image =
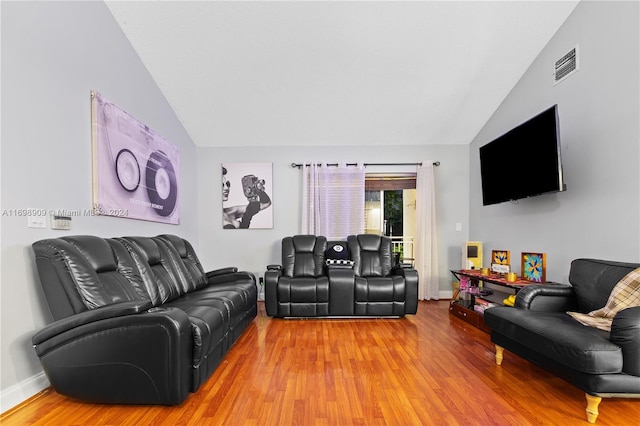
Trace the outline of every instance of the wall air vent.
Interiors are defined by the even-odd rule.
[[[578,47],[577,45],[566,54],[555,62],[554,73],[554,85],[559,83],[574,73],[579,69],[578,56]]]

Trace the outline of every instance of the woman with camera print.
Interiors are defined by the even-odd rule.
[[[259,212],[271,206],[271,200],[264,190],[265,181],[260,179],[253,175],[245,175],[242,179],[243,192],[248,201],[248,205],[240,205],[223,208],[223,225],[224,229],[249,229],[252,218]],[[230,191],[231,182],[226,179],[227,170],[223,165],[222,172],[223,172],[222,183],[223,202],[228,200]]]

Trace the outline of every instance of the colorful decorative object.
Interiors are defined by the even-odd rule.
[[[539,253],[523,252],[521,256],[521,266],[522,278],[528,281],[541,283],[546,282],[546,257],[545,253]]]
[[[493,272],[504,274],[508,273],[510,270],[510,252],[507,250],[492,250],[491,259],[491,268]]]
[[[492,250],[492,264],[509,265],[510,265],[510,251],[506,250]]]

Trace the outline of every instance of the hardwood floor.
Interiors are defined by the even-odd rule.
[[[448,301],[420,302],[418,315],[399,319],[315,320],[275,320],[267,317],[261,303],[259,316],[230,351],[209,380],[180,406],[116,406],[79,403],[50,391],[0,417],[2,425],[354,425],[586,425],[584,394],[580,390],[508,352],[501,367],[495,365],[493,347],[487,334],[448,314]],[[637,425],[640,418],[640,400],[624,399],[603,399],[597,424],[601,426]]]

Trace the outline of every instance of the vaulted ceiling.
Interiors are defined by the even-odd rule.
[[[109,9],[197,146],[276,146],[468,144],[476,135],[579,2],[573,1],[156,1],[106,1]],[[553,64],[549,64],[549,78],[551,83]]]

